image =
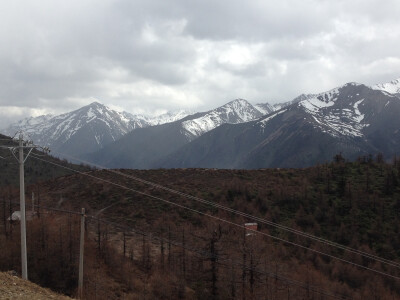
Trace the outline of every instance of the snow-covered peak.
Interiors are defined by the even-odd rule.
[[[163,124],[177,121],[182,119],[191,114],[193,113],[183,109],[181,110],[173,111],[169,112],[156,116],[147,118],[148,122],[152,125],[159,125]]]
[[[115,114],[115,113],[119,114],[117,112],[98,102],[95,102],[83,107],[76,111],[77,112],[81,112],[87,116],[88,120],[93,120],[97,118],[111,118],[110,114]]]
[[[272,107],[273,109],[273,111],[277,111],[287,107],[291,105],[307,99],[313,98],[318,95],[314,94],[302,94],[293,99],[293,100],[281,103],[274,104]]]
[[[21,120],[16,123],[20,125],[21,126],[32,126],[36,125],[41,124],[48,121],[49,120],[54,116],[50,114],[46,114],[48,115],[43,115],[36,117],[29,117]]]
[[[256,110],[257,109],[264,115],[268,114],[274,111],[275,110],[274,108],[271,104],[267,103],[259,103],[255,105]]]
[[[351,82],[347,83],[341,87],[352,86],[359,86],[363,85],[363,84],[356,82]]]
[[[396,79],[391,81],[392,82],[387,83],[377,84],[372,86],[371,88],[376,90],[380,90],[391,94],[400,94],[400,78]]]
[[[227,123],[232,123],[234,124],[238,123],[247,122],[255,119],[255,116],[258,117],[262,115],[258,109],[257,109],[246,100],[244,99],[236,99],[231,101],[224,105],[216,109],[209,112],[208,114],[215,114],[215,112],[221,116],[225,115]]]
[[[55,116],[47,115],[34,118],[28,118],[11,125],[2,132],[8,135],[12,135],[16,132],[21,130],[29,134],[29,135],[34,142],[40,145],[49,147],[53,150],[63,152],[66,148],[72,154],[80,154],[97,150],[107,144],[119,138],[134,129],[151,125],[146,121],[145,117],[138,117],[126,112],[117,112],[98,102],[94,102],[71,112]]]
[[[336,88],[329,91],[312,96],[314,97],[304,98],[306,99],[299,101],[299,105],[304,107],[306,110],[315,112],[320,110],[321,108],[326,107],[333,106],[335,102],[337,99],[339,92],[339,88]]]
[[[89,107],[94,108],[102,108],[106,107],[105,105],[97,101],[95,101],[91,103],[90,104],[83,107],[81,108],[86,108],[84,107],[91,108]]]
[[[368,126],[364,121],[364,115],[360,109],[363,107],[364,98],[359,93],[341,94],[342,88],[356,87],[361,85],[357,83],[349,83],[342,86],[323,93],[318,94],[311,98],[300,101],[298,104],[305,112],[311,116],[315,123],[322,131],[334,136],[344,135],[345,136],[359,137],[363,136],[362,129]],[[339,100],[340,104],[336,105]]]
[[[48,115],[43,115],[36,117],[29,117],[21,120],[13,124],[12,124],[6,128],[1,130],[2,133],[8,135],[8,136],[12,136],[17,132],[22,130],[22,131],[30,136],[36,132],[45,130],[49,125],[49,122],[54,116],[50,114],[46,114]]]
[[[230,124],[236,124],[251,121],[260,117],[263,115],[260,111],[250,104],[247,100],[241,99],[236,99],[220,107],[210,111],[201,116],[201,117],[189,120],[182,123],[182,126],[186,133],[188,137],[192,139],[201,135],[223,124],[229,123]]]
[[[251,104],[246,100],[241,98],[237,98],[237,99],[231,101],[222,106],[223,107],[232,107],[236,108],[240,107],[251,106]]]

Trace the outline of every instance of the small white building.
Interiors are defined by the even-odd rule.
[[[19,211],[14,211],[11,216],[6,220],[11,221],[18,221],[18,223],[21,219],[21,212]],[[26,220],[32,220],[33,218],[36,214],[36,212],[28,211],[26,213]]]

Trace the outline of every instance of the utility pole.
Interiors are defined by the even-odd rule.
[[[83,299],[83,271],[84,251],[84,244],[85,224],[85,208],[82,208],[81,217],[81,223],[80,242],[80,249],[79,268],[79,274],[78,291],[78,295],[79,299]]]
[[[20,191],[20,210],[21,218],[20,222],[21,232],[21,260],[22,278],[28,281],[27,260],[27,256],[26,233],[26,221],[25,198],[24,170],[24,164],[26,160],[34,148],[40,148],[31,142],[25,142],[23,139],[23,134],[21,131],[19,134],[18,145],[17,147],[9,146],[0,146],[2,148],[9,149],[14,157],[18,161],[19,167]],[[29,151],[24,158],[24,148],[29,149]],[[15,153],[18,148],[19,156],[17,157]],[[49,149],[42,149],[46,151]],[[9,140],[12,141],[12,139]]]
[[[27,262],[27,256],[26,233],[26,224],[25,201],[25,196],[24,173],[24,165],[23,140],[23,136],[20,132],[19,139],[19,158],[18,163],[19,161],[20,193],[20,210],[21,218],[20,222],[21,234],[21,252],[22,274],[22,278],[26,280],[28,279]]]

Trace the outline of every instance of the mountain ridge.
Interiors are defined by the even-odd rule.
[[[303,100],[281,109],[254,121],[237,125],[227,124],[205,134],[199,138],[157,162],[151,167],[172,168],[200,167],[213,168],[255,168],[278,167],[303,167],[323,162],[330,161],[335,154],[341,153],[349,159],[354,159],[358,156],[381,152],[386,157],[396,154],[400,149],[400,122],[397,117],[400,112],[400,101],[390,96],[361,84],[350,83],[345,85]]]
[[[78,155],[91,151],[95,151],[102,148],[107,144],[115,141],[132,130],[139,128],[161,124],[185,117],[187,113],[182,110],[172,113],[163,114],[162,116],[152,118],[141,115],[134,115],[124,111],[120,112],[111,109],[96,101],[76,110],[59,115],[46,115],[27,118],[11,125],[7,128],[2,130],[2,133],[11,136],[19,131],[24,131],[36,143],[40,145],[49,147],[56,152],[63,152],[70,155]]]
[[[320,139],[319,144],[312,140],[308,143],[331,154],[331,149],[326,149],[320,143],[337,143],[350,151],[381,151],[387,154],[392,153],[397,146],[396,140],[398,131],[395,115],[390,113],[386,107],[397,113],[397,107],[393,101],[399,100],[400,79],[386,83],[369,86],[357,83],[348,83],[325,92],[314,94],[302,94],[292,100],[277,104],[261,103],[253,105],[244,99],[238,98],[212,110],[191,114],[182,110],[153,117],[115,111],[98,102],[94,102],[77,110],[56,116],[46,115],[22,120],[6,129],[4,133],[11,135],[21,129],[30,134],[33,141],[38,144],[49,147],[55,152],[86,159],[93,162],[104,162],[108,167],[156,168],[162,166],[175,167],[164,160],[175,152],[179,151],[209,132],[219,132],[218,127],[229,128],[224,125],[245,124],[252,126],[257,126],[263,135],[271,134],[249,150],[251,143],[260,138],[254,133],[250,134],[254,140],[242,136],[236,143],[241,142],[248,146],[247,153],[240,153],[241,158],[252,156],[266,145],[278,140],[279,136],[283,137],[283,132],[288,136],[303,135],[303,140],[299,137],[288,144],[282,142],[275,145],[277,147],[304,145],[304,140],[307,134],[314,135],[314,139]],[[224,145],[215,140],[212,143],[219,148],[216,154],[224,152],[224,147],[232,147],[229,153],[235,153],[234,149],[246,147],[229,144]],[[287,149],[282,149],[274,155],[280,158],[285,152],[288,156],[301,157],[306,165],[313,161],[288,152]],[[315,161],[319,159],[314,150],[306,147]],[[200,150],[211,146],[196,144],[199,149],[191,149],[196,153]],[[225,167],[244,167],[239,163],[228,163]],[[386,118],[376,119],[385,110]],[[270,131],[272,123],[277,131]],[[219,140],[226,140],[228,133]],[[270,157],[274,151],[262,157]],[[280,165],[276,162],[270,159],[273,165]],[[333,147],[337,151],[341,150],[337,147]],[[241,160],[235,156],[235,161]],[[250,164],[256,168],[256,163]],[[220,163],[225,159],[219,158]]]
[[[216,128],[226,123],[242,123],[251,119],[256,119],[263,115],[247,101],[242,99],[236,99],[224,105],[209,111],[188,116],[180,120],[173,122],[160,125],[137,129],[132,131],[114,143],[108,145],[102,149],[94,153],[88,153],[84,158],[96,163],[103,163],[104,166],[109,167],[150,168],[155,161],[177,150],[184,145],[196,139],[207,132]]]

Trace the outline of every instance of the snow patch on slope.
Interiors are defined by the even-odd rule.
[[[273,106],[268,103],[259,103],[254,106],[254,107],[258,110],[264,115],[266,115],[274,111],[276,109]]]
[[[262,113],[253,106],[247,101],[243,99],[237,99],[207,113],[201,117],[183,122],[182,125],[183,128],[187,137],[193,139],[191,138],[197,137],[209,131],[214,129],[219,126],[226,123],[233,124],[248,122],[256,119],[262,116]]]
[[[167,113],[152,117],[148,117],[147,120],[152,126],[157,125],[159,125],[174,122],[180,120],[193,113],[186,110],[177,110],[179,111],[167,112]]]
[[[256,123],[261,125],[261,127],[265,127],[268,122],[272,119],[281,114],[287,111],[287,109],[283,109],[283,110],[278,111],[261,120],[258,122]]]
[[[369,125],[362,122],[364,120],[364,116],[359,109],[365,99],[357,99],[359,94],[350,97],[350,106],[344,107],[335,106],[338,99],[341,88],[337,88],[325,93],[318,94],[316,97],[299,102],[299,106],[303,108],[316,122],[321,130],[333,136],[345,135],[348,136],[359,137],[363,136],[362,129]],[[351,83],[351,85],[358,85],[354,83]]]
[[[399,94],[400,92],[400,78],[387,83],[377,84],[372,86],[371,88],[376,90],[380,90],[386,92],[390,94]]]
[[[364,118],[364,114],[361,113],[359,109],[359,105],[365,100],[363,99],[362,99],[358,101],[354,104],[354,111],[355,113],[354,118],[357,122],[361,122]]]

